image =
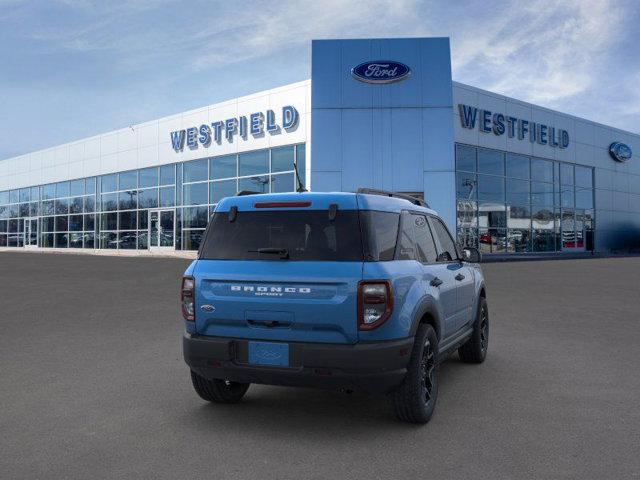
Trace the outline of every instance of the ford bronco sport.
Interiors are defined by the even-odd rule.
[[[488,344],[489,318],[479,252],[475,249],[459,250],[443,221],[419,199],[386,192],[361,190],[357,193],[303,193],[252,195],[224,198],[218,205],[208,227],[197,259],[188,267],[182,282],[181,301],[186,330],[183,339],[184,358],[191,370],[192,383],[199,396],[210,402],[229,403],[240,401],[251,383],[332,388],[387,393],[399,419],[423,424],[431,418],[438,394],[438,363],[456,349],[464,362],[479,363],[485,359]]]

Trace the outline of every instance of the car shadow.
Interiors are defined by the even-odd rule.
[[[321,438],[333,438],[348,426],[351,439],[354,435],[371,436],[382,426],[392,430],[404,431],[420,427],[397,421],[390,403],[385,395],[371,395],[357,392],[347,393],[337,391],[290,387],[282,387],[259,385],[252,385],[243,400],[237,404],[227,405],[194,402],[193,407],[186,409],[184,421],[201,431],[212,429],[238,429],[258,435],[268,432],[272,435],[286,435],[292,440],[307,438],[311,434]],[[446,409],[446,402],[440,401],[445,397],[449,385],[456,382],[459,370],[470,367],[460,362],[455,355],[440,365],[439,401],[436,410],[436,417]]]

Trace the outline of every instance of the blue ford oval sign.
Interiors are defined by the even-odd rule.
[[[610,145],[609,150],[611,157],[615,160],[619,162],[625,162],[631,159],[632,155],[632,151],[629,146],[621,142],[615,142]]]
[[[407,78],[411,74],[411,69],[405,64],[397,62],[385,60],[380,60],[376,61],[371,61],[362,63],[352,68],[351,72],[354,78],[363,82],[377,84],[382,84],[400,81]]]

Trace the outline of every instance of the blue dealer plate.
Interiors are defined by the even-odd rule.
[[[248,364],[289,367],[289,345],[284,343],[258,342],[250,341],[248,343]]]

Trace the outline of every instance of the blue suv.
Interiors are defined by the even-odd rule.
[[[399,420],[425,424],[433,414],[438,392],[438,364],[456,349],[464,362],[479,363],[485,359],[488,343],[489,321],[485,287],[477,249],[459,250],[443,221],[420,200],[405,195],[361,189],[356,193],[304,193],[249,195],[226,198],[219,203],[210,222],[196,260],[187,269],[182,282],[181,301],[186,330],[183,339],[184,358],[190,369],[194,389],[204,400],[221,403],[239,402],[251,383],[358,390],[388,394]]]

